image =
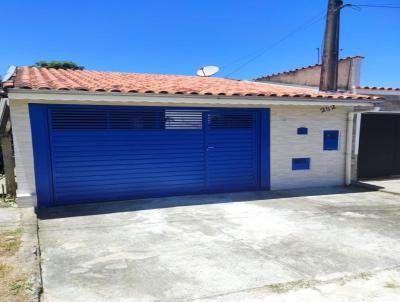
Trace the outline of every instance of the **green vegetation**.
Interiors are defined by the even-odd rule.
[[[362,272],[360,273],[353,278],[357,279],[360,278],[365,280],[369,280],[372,276],[372,274],[367,272]]]
[[[400,288],[400,283],[394,280],[392,280],[387,282],[386,281],[385,286],[387,288]]]
[[[9,290],[11,294],[15,296],[23,293],[28,290],[31,291],[32,289],[32,285],[24,278],[20,279],[18,279],[13,281],[9,286]]]
[[[318,281],[314,280],[298,280],[300,281],[295,281],[284,283],[278,283],[265,286],[270,289],[272,292],[277,293],[285,293],[291,290],[296,289],[300,289],[309,288],[313,287],[319,283]]]
[[[0,208],[13,207],[17,207],[16,200],[15,196],[9,195],[4,195],[0,196]]]
[[[350,281],[359,279],[368,280],[374,275],[368,272],[362,272],[357,274],[338,278],[329,280],[323,281],[312,279],[301,280],[284,283],[277,283],[264,286],[263,289],[266,289],[274,293],[278,293],[279,294],[288,292],[292,290],[296,290],[309,288],[313,288],[319,285],[329,284],[334,282],[343,286]],[[390,288],[400,288],[400,283],[395,281],[390,282],[386,282],[385,287]]]
[[[12,301],[19,302],[28,301],[27,293],[33,290],[31,282],[29,283],[26,276],[21,274],[15,274],[17,273],[15,268],[8,265],[2,264],[0,266],[0,301]]]
[[[71,61],[48,61],[40,60],[42,61],[38,61],[31,67],[39,67],[48,68],[63,69],[82,70],[84,69],[84,66],[81,66]]]

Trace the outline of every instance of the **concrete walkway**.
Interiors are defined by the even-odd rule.
[[[41,214],[40,235],[44,289],[43,301],[191,301],[195,300],[216,301],[265,301],[275,296],[274,301],[308,301],[303,297],[297,300],[294,291],[307,288],[311,290],[326,285],[333,293],[332,283],[335,287],[347,282],[346,276],[352,280],[361,280],[370,274],[395,270],[400,264],[400,197],[390,194],[352,189],[337,188],[331,189],[298,190],[277,192],[226,194],[155,199],[62,208],[57,208]],[[379,290],[391,297],[396,288],[386,289],[383,284]],[[374,292],[364,301],[374,301]],[[328,301],[348,301],[340,298]],[[397,278],[398,274],[392,274],[390,278]]]
[[[10,230],[18,228],[20,225],[20,212],[18,208],[14,208],[10,207],[8,208],[4,208],[0,207],[0,231],[6,230]]]
[[[374,186],[380,191],[400,195],[400,177],[393,177],[391,178],[384,178],[378,179],[364,180],[360,181],[360,183],[368,186]]]

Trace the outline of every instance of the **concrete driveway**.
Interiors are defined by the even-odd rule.
[[[400,195],[400,177],[396,176],[398,177],[392,177],[373,179],[364,180],[360,181],[360,184],[370,188],[374,187],[374,189],[384,192],[389,193],[396,194]]]
[[[194,300],[219,301],[264,301],[268,294],[283,302],[281,294],[293,290],[366,277],[373,273],[397,269],[400,264],[400,196],[385,193],[341,188],[317,188],[308,190],[295,190],[275,192],[260,192],[152,199],[144,201],[124,202],[57,208],[41,214],[39,225],[44,289],[44,301],[190,301]],[[399,289],[394,286],[389,290],[400,295]]]

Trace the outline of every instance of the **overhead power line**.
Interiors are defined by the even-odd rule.
[[[400,9],[400,5],[378,5],[360,4],[346,4],[343,6],[354,7],[360,7],[377,8],[381,8],[396,9]]]
[[[249,64],[266,53],[282,43],[288,39],[295,34],[299,32],[307,29],[316,23],[320,21],[326,17],[326,13],[315,16],[290,32],[272,44],[266,47],[260,49],[255,52],[239,58],[230,63],[223,66],[220,68],[225,68],[232,65],[238,63],[246,58],[250,58],[248,60],[238,67],[229,73],[224,76],[228,77],[237,72],[241,70]]]
[[[254,61],[285,41],[297,33],[307,29],[318,22],[325,18],[326,14],[325,13],[314,17],[309,20],[293,30],[272,44],[266,47],[261,48],[254,52],[244,56],[240,57],[225,65],[221,66],[221,69],[224,69],[228,67],[236,64],[248,58],[244,63],[232,71],[226,74],[224,77],[228,77],[236,73],[241,70]],[[342,5],[339,9],[348,7],[351,8],[360,8],[362,7],[373,8],[400,9],[400,4],[384,4],[380,5],[368,4],[349,4],[351,3]]]

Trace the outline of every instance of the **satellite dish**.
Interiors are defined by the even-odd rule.
[[[9,67],[7,71],[5,76],[2,79],[0,76],[0,82],[5,82],[9,80],[13,75],[15,72],[16,68],[17,67],[13,65]]]
[[[219,71],[219,67],[215,66],[204,66],[206,67],[202,67],[197,70],[196,74],[201,77],[209,77],[215,74]]]

